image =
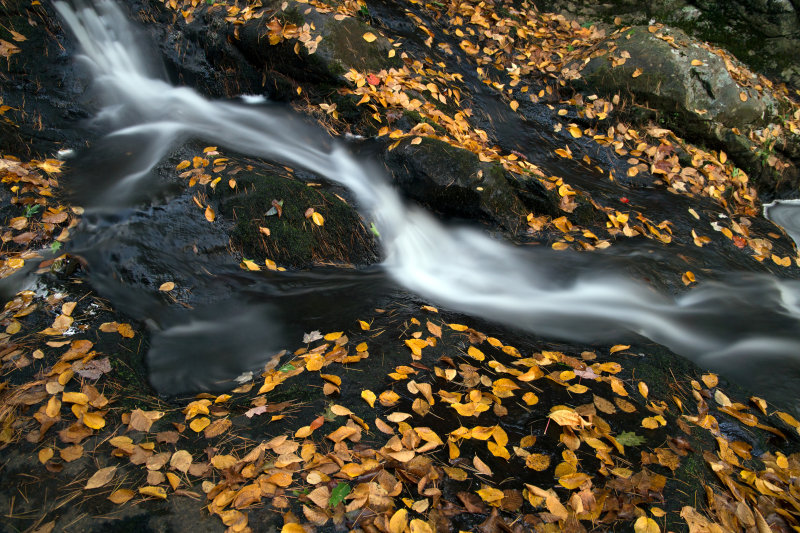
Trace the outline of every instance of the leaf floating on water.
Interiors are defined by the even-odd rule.
[[[512,100],[509,105],[512,110],[516,112],[519,107],[519,103],[515,100]]]
[[[207,221],[212,222],[214,221],[216,216],[214,211],[213,208],[212,209],[210,205],[208,206],[207,206],[205,210],[204,215]]]
[[[377,36],[371,32],[367,32],[362,35],[362,37],[366,42],[370,43],[374,42],[377,38]]]
[[[175,287],[175,283],[171,281],[160,284],[159,291],[166,292],[172,291]]]

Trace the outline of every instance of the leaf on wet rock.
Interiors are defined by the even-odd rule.
[[[117,466],[111,466],[109,467],[101,468],[92,475],[88,480],[84,488],[86,490],[88,490],[102,487],[109,483],[114,476]]]

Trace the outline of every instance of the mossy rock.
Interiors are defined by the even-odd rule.
[[[415,145],[408,141],[404,141],[387,154],[386,161],[397,185],[410,197],[446,216],[469,218],[491,222],[514,232],[529,210],[518,196],[505,171],[499,164],[481,162],[476,154],[436,139],[423,138],[422,142]]]
[[[362,265],[378,261],[377,243],[362,221],[355,209],[338,196],[316,187],[312,187],[294,178],[268,173],[258,173],[238,174],[236,189],[232,191],[223,187],[217,189],[222,197],[220,205],[221,214],[233,220],[234,226],[231,235],[232,244],[247,258],[261,264],[265,259],[271,259],[280,266],[302,268],[318,263],[341,263]],[[320,227],[304,215],[310,207],[324,217],[324,224]],[[272,200],[283,201],[281,216],[267,214],[273,206]],[[265,235],[259,228],[269,228],[270,236]]]

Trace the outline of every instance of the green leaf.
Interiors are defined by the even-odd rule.
[[[329,500],[329,504],[332,508],[336,506],[343,501],[346,496],[350,493],[351,489],[350,485],[341,481],[331,492],[331,495]]]
[[[370,227],[370,231],[377,237],[380,238],[380,234],[374,222],[372,222]]]
[[[645,442],[645,438],[638,435],[634,432],[624,432],[616,436],[616,440],[621,444],[625,446],[639,446]]]
[[[54,241],[51,245],[50,247],[52,252],[55,252],[61,249],[62,245],[62,243],[58,241]]]
[[[279,370],[281,372],[286,373],[296,369],[296,367],[290,363],[285,364],[287,365],[282,366]]]

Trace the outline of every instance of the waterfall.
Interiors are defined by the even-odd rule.
[[[406,204],[376,164],[355,159],[345,147],[279,109],[237,102],[209,100],[187,87],[175,87],[157,76],[124,14],[109,0],[97,0],[93,5],[75,9],[63,2],[55,2],[56,8],[81,45],[84,61],[90,68],[102,102],[95,119],[111,130],[110,136],[147,139],[147,145],[134,166],[107,192],[109,199],[130,194],[159,161],[184,140],[197,139],[241,153],[306,169],[351,191],[365,220],[374,221],[380,232],[383,257],[382,267],[399,285],[433,303],[455,310],[521,328],[539,335],[584,342],[617,341],[636,333],[704,364],[724,368],[747,360],[752,368],[770,358],[784,358],[795,372],[799,358],[800,292],[797,281],[781,281],[767,276],[741,275],[723,283],[702,283],[677,299],[660,293],[648,286],[616,274],[573,266],[576,254],[543,249],[521,249],[474,229],[445,226],[419,207]]]

